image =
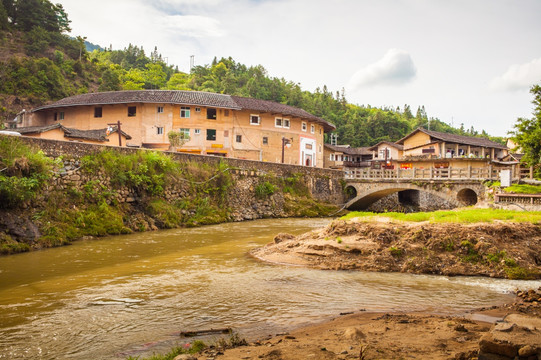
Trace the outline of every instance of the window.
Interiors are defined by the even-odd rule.
[[[216,120],[216,114],[217,112],[215,108],[208,108],[207,111],[207,119],[211,119]]]
[[[129,106],[128,109],[127,113],[128,117],[135,117],[136,115],[136,106]]]
[[[263,145],[268,145],[268,137],[263,137],[262,142],[263,140]]]
[[[195,110],[195,112],[201,112],[201,108],[200,107],[196,107]]]
[[[101,118],[102,116],[102,107],[95,107],[94,110],[94,117],[97,118]]]
[[[283,125],[283,122],[281,118],[275,118],[275,127],[280,127],[280,129]]]
[[[385,159],[385,158],[389,159],[391,156],[390,149],[388,148],[384,148],[379,150],[379,154],[380,158]]]
[[[157,134],[159,135],[163,134],[164,130],[164,128],[162,127],[157,127]]]
[[[207,129],[206,131],[207,133],[206,140],[211,141],[215,141],[216,139],[216,129]]]
[[[237,143],[241,143],[242,141],[242,135],[236,135],[236,141]]]
[[[227,109],[225,110],[224,111],[224,115],[225,117],[229,117],[229,110]]]
[[[190,118],[190,107],[187,107],[181,106],[180,115],[181,118]]]
[[[157,113],[163,113],[164,111],[164,107],[162,106],[158,106],[157,109]]]
[[[229,130],[224,130],[224,138],[228,138],[229,136]]]
[[[312,124],[311,127],[311,133],[314,134],[315,132],[315,125]]]
[[[57,121],[58,119],[58,113],[55,112],[54,115],[54,121]]]
[[[311,144],[306,144],[305,147],[307,150],[312,150],[313,149],[313,145]]]
[[[200,135],[201,133],[201,129],[194,129],[194,135]]]
[[[185,139],[189,139],[190,135],[190,129],[188,128],[180,128],[179,131],[182,135],[183,137],[181,138]]]
[[[335,154],[330,154],[330,161],[335,161]]]
[[[250,115],[250,124],[253,125],[260,125],[260,119],[259,115]]]
[[[59,115],[59,120],[64,120],[64,112],[60,112]]]
[[[306,122],[302,122],[302,131],[307,131],[307,124]]]
[[[288,119],[283,119],[282,123],[284,128],[290,128],[290,120]]]

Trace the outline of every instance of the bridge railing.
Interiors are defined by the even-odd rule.
[[[434,168],[390,169],[373,169],[369,168],[353,169],[349,169],[345,171],[345,179],[421,179],[425,180],[434,179],[472,179],[495,180],[499,180],[499,171],[502,169],[495,169],[491,166],[483,168],[473,168],[470,166],[467,168]]]

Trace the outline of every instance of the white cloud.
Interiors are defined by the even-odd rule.
[[[164,24],[167,30],[179,35],[198,38],[207,37],[220,37],[225,35],[225,32],[221,29],[219,21],[210,17],[190,15],[174,15],[166,17]]]
[[[409,53],[405,51],[397,49],[389,49],[382,59],[361,69],[355,73],[349,81],[348,88],[354,90],[363,87],[368,87],[382,85],[399,85],[407,83],[411,81],[415,78],[417,71],[414,63]]]
[[[529,89],[534,84],[541,82],[541,57],[524,64],[517,64],[511,65],[505,73],[493,79],[490,84],[490,88],[494,90],[512,91]]]

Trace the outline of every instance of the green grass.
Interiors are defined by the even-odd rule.
[[[378,218],[388,218],[399,221],[410,222],[422,222],[426,221],[432,223],[489,223],[495,220],[510,222],[528,222],[536,224],[541,224],[541,212],[537,211],[519,211],[496,209],[481,209],[466,208],[457,210],[429,212],[409,213],[408,214],[392,212],[378,214],[369,212],[352,212],[341,218],[347,220],[355,218],[362,218],[368,221]]]
[[[526,194],[541,194],[541,185],[516,184],[513,184],[512,186],[504,188],[503,191],[507,193]]]

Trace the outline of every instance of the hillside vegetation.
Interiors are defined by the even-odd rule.
[[[274,101],[301,108],[335,124],[339,143],[355,146],[368,146],[384,140],[396,141],[417,127],[429,127],[433,130],[466,135],[489,137],[485,131],[479,133],[474,129],[455,128],[435,118],[429,118],[423,106],[418,108],[414,115],[408,104],[401,107],[375,108],[368,105],[356,105],[348,103],[344,90],[334,92],[323,86],[312,92],[303,90],[300,84],[283,78],[270,77],[262,65],[249,66],[238,63],[231,58],[214,59],[211,64],[193,67],[190,74],[178,71],[178,67],[166,64],[156,47],[148,57],[143,48],[131,44],[123,50],[104,50],[87,42],[85,37],[72,38],[68,35],[70,20],[61,5],[45,0],[1,0],[0,5],[0,116],[1,121],[11,120],[23,109],[28,109],[69,96],[86,92],[149,89],[190,90],[214,92]],[[497,142],[503,139],[491,138]],[[86,48],[94,48],[91,53]]]

